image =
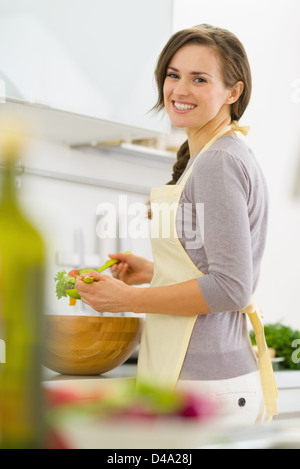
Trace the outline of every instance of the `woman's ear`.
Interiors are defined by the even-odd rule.
[[[244,89],[244,84],[242,81],[238,81],[229,91],[229,95],[227,99],[226,104],[232,104],[238,100],[242,93]]]

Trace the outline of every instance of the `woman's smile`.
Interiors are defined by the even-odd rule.
[[[181,114],[184,113],[190,112],[191,111],[197,107],[197,105],[187,102],[176,100],[172,100],[174,111]]]

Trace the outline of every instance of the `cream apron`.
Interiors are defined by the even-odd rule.
[[[204,275],[194,264],[185,251],[177,236],[176,227],[176,215],[181,195],[197,158],[210,147],[212,143],[230,130],[236,130],[247,134],[247,128],[239,127],[236,122],[232,122],[230,126],[226,126],[209,141],[196,157],[178,185],[166,185],[160,188],[154,188],[151,192],[151,208],[152,212],[151,239],[154,264],[154,275],[150,287],[170,285],[190,280]],[[160,385],[175,389],[180,373],[197,316],[179,316],[152,314],[147,314],[141,341],[138,361],[137,380],[155,382]],[[277,390],[270,358],[264,335],[264,330],[260,311],[252,301],[243,312],[248,314],[256,337],[259,354],[258,364],[261,380],[263,395],[268,419],[277,414]]]

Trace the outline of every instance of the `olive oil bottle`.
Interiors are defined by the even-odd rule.
[[[5,130],[0,128],[0,339],[1,343],[0,368],[0,449],[38,449],[42,447],[43,430],[42,425],[42,404],[40,379],[41,323],[43,312],[44,264],[44,247],[43,242],[39,234],[31,225],[22,212],[19,205],[16,184],[15,164],[22,150],[22,141],[15,127]]]

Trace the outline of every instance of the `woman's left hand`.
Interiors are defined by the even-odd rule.
[[[84,274],[77,278],[75,287],[80,295],[83,302],[91,307],[98,312],[109,312],[114,313],[127,312],[129,295],[133,287],[128,286],[123,282],[106,275],[100,274],[96,271],[92,271],[87,274]],[[83,278],[92,276],[94,279],[93,283],[83,283]]]

